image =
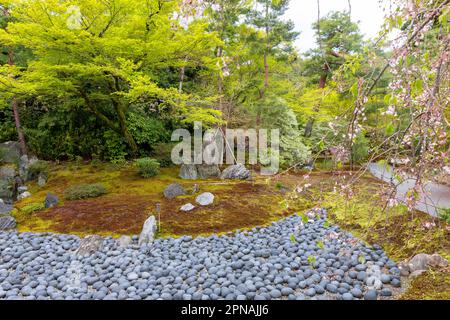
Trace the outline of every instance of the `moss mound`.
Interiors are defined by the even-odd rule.
[[[64,195],[65,199],[68,200],[77,200],[91,198],[95,198],[103,195],[107,193],[107,191],[105,187],[101,184],[80,184],[71,187],[65,190]]]

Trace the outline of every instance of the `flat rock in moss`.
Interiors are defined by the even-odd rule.
[[[14,217],[7,215],[3,216],[0,216],[0,229],[1,231],[14,229],[16,226],[16,222],[14,218]]]
[[[182,211],[187,212],[192,210],[196,207],[190,203],[188,203],[184,205],[179,209]]]
[[[186,191],[180,184],[175,183],[171,184],[163,191],[165,198],[170,199],[172,199],[182,195],[186,194]]]
[[[203,206],[206,206],[212,204],[214,201],[214,196],[213,194],[209,192],[206,192],[201,194],[196,198],[196,202]]]

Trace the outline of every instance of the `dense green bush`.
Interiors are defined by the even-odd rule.
[[[42,160],[38,160],[34,162],[32,162],[29,166],[27,176],[28,181],[29,180],[36,180],[41,175],[45,177],[46,178],[48,178],[50,169],[49,170],[49,166],[48,162]]]
[[[0,105],[0,142],[5,141],[16,141],[17,139],[16,128],[14,123],[13,116],[11,109],[11,108],[8,107],[4,109],[2,109],[2,105]]]
[[[152,153],[153,158],[156,160],[160,163],[161,167],[168,167],[172,165],[173,165],[173,163],[171,158],[171,154],[173,147],[177,144],[173,143],[159,143],[154,146],[154,150]]]
[[[354,162],[359,163],[360,163],[367,159],[368,153],[370,148],[369,143],[369,141],[362,132],[355,137],[355,140],[352,149],[352,157]]]
[[[450,223],[450,209],[448,208],[439,208],[438,211],[438,217],[442,219],[447,223]]]
[[[276,97],[269,96],[257,106],[259,110],[258,112],[262,114],[262,127],[269,129],[280,129],[280,167],[287,167],[295,165],[300,166],[304,165],[309,162],[311,155],[309,148],[303,143],[303,137],[298,127],[297,119],[292,109],[288,106],[284,100]]]
[[[160,120],[146,114],[142,111],[138,110],[133,111],[135,112],[129,112],[127,116],[127,122],[128,128],[133,137],[138,145],[147,149],[151,148],[152,146],[161,141],[165,141],[169,139],[170,135],[168,131],[165,127],[165,124]]]
[[[65,199],[70,200],[76,200],[80,199],[93,198],[101,196],[107,193],[107,191],[105,187],[101,184],[79,184],[81,185],[76,185],[69,188],[65,190],[64,195]]]
[[[142,158],[137,160],[136,159],[136,164],[139,173],[142,177],[147,178],[155,176],[159,173],[160,163],[154,159],[148,158]]]
[[[81,106],[80,101],[75,100],[71,101],[58,103],[58,108],[50,108],[46,105],[36,103],[20,109],[22,122],[29,150],[41,159],[52,159],[71,160],[81,157],[85,159],[97,157],[98,159],[120,164],[131,156],[130,149],[123,137],[116,131],[107,126]],[[127,114],[127,127],[138,145],[140,156],[147,156],[159,142],[169,141],[170,135],[170,125],[150,114],[135,108]]]

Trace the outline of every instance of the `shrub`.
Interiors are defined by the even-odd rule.
[[[139,173],[142,177],[147,178],[151,177],[156,176],[159,172],[160,163],[154,159],[148,158],[143,158],[136,160],[136,164]]]
[[[450,223],[450,208],[439,208],[438,211],[438,217],[444,220],[445,222]]]
[[[365,137],[363,133],[361,133],[356,136],[353,146],[352,151],[353,162],[360,163],[362,162],[367,158],[370,147],[369,146],[369,140]]]
[[[76,185],[69,188],[65,190],[64,195],[65,199],[70,200],[76,200],[80,199],[93,198],[101,196],[107,193],[107,191],[105,187],[101,184],[79,184],[81,185]]]
[[[172,165],[171,153],[173,148],[176,144],[174,143],[159,143],[155,145],[153,153],[153,157],[159,162],[161,167],[168,167]]]
[[[42,175],[46,178],[48,178],[49,174],[49,167],[48,162],[41,160],[37,160],[29,165],[27,176],[28,181],[29,180],[34,180],[38,179],[39,176]]]
[[[282,167],[289,167],[295,165],[300,167],[306,164],[310,161],[311,153],[308,147],[303,142],[303,138],[299,129],[297,120],[294,112],[283,99],[269,96],[257,106],[262,115],[262,123],[264,128],[271,129],[280,129],[279,153],[280,165]]]
[[[92,159],[90,164],[91,164],[92,167],[96,169],[101,168],[102,164],[102,161],[97,158],[93,159]]]

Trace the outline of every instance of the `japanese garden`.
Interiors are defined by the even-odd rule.
[[[360,0],[339,0],[339,10],[325,0],[0,0],[0,300],[450,300],[450,112],[449,105],[450,0],[363,0],[377,9],[381,20],[376,24]],[[366,34],[369,23],[376,31]],[[308,24],[301,12],[308,12]]]

